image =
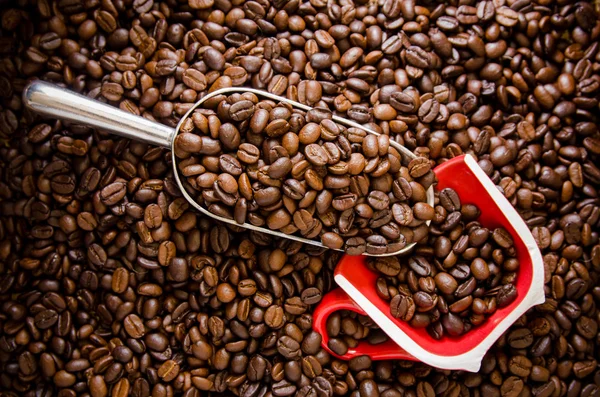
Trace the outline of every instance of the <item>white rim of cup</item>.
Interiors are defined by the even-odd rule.
[[[479,166],[472,156],[466,155],[464,159],[467,166],[481,182],[486,190],[498,206],[504,213],[519,237],[524,243],[531,258],[532,266],[532,276],[531,285],[524,299],[505,318],[501,320],[481,342],[470,350],[459,355],[449,356],[443,356],[429,352],[426,348],[419,345],[396,325],[341,274],[335,275],[335,280],[342,289],[361,307],[386,334],[400,346],[417,359],[436,368],[452,370],[465,370],[471,372],[477,372],[480,368],[482,359],[488,350],[507,329],[522,315],[533,306],[541,304],[545,301],[543,276],[544,275],[542,255],[528,227],[514,208],[496,187]]]

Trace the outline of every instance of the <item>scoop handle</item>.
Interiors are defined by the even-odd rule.
[[[112,133],[119,136],[154,145],[169,148],[176,133],[175,129],[133,114],[126,112],[115,107],[79,94],[62,87],[40,80],[35,80],[25,87],[23,94],[23,103],[30,109],[42,115],[85,125]]]
[[[398,360],[396,359],[416,361],[417,360],[391,339],[379,344],[372,344],[364,340],[359,342],[357,346],[349,349],[344,355],[339,355],[332,351],[328,346],[329,338],[327,331],[327,321],[330,315],[337,311],[344,310],[353,311],[361,315],[367,315],[341,288],[336,288],[325,295],[314,312],[313,317],[313,329],[322,336],[321,346],[335,357],[344,360],[349,360],[355,357],[366,355],[373,360]]]

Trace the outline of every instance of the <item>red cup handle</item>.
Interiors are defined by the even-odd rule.
[[[325,295],[313,314],[313,329],[322,336],[322,347],[332,355],[343,360],[349,360],[354,357],[365,355],[369,356],[373,360],[380,360],[399,359],[416,361],[416,359],[390,339],[386,342],[374,345],[366,341],[362,341],[354,348],[349,348],[346,354],[341,356],[332,351],[328,346],[329,338],[326,327],[327,320],[331,314],[337,311],[344,310],[353,311],[361,315],[367,315],[341,288],[336,288]]]

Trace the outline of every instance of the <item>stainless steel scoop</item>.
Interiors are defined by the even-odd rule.
[[[189,195],[184,187],[176,166],[177,160],[173,148],[174,141],[185,119],[191,115],[193,111],[209,99],[219,95],[226,94],[250,92],[260,97],[287,104],[304,111],[310,111],[311,107],[289,99],[266,92],[250,88],[241,87],[223,88],[208,94],[194,104],[182,118],[175,129],[133,114],[126,112],[107,104],[87,97],[50,83],[38,80],[31,83],[23,90],[23,101],[26,106],[37,113],[47,116],[89,126],[123,137],[170,149],[171,153],[175,179],[185,199],[196,209],[206,215],[225,223],[319,247],[327,248],[321,242],[275,231],[247,223],[239,224],[234,220],[225,218],[212,213],[198,203]],[[332,116],[334,121],[345,126],[358,128],[375,135],[379,134],[352,121],[336,116]],[[411,151],[396,142],[390,140],[390,145],[400,152],[402,156],[410,160],[417,157]],[[395,252],[376,255],[365,253],[370,256],[388,256],[401,254],[409,251],[416,243],[412,243]],[[427,201],[431,206],[434,202],[434,191],[432,186],[427,191]]]

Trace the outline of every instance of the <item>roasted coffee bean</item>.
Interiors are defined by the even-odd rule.
[[[300,347],[299,343],[295,340],[288,336],[281,336],[277,341],[277,350],[286,358],[291,359],[297,357],[300,353]]]
[[[58,322],[58,313],[53,310],[43,310],[35,315],[34,322],[35,326],[42,330],[47,329],[51,327]]]
[[[129,314],[124,320],[124,327],[127,334],[133,338],[140,338],[144,336],[145,332],[144,325],[141,319],[135,314]]]
[[[504,284],[498,291],[496,298],[499,307],[503,307],[507,306],[513,302],[516,298],[518,293],[516,287],[512,284]]]
[[[517,23],[518,17],[518,13],[510,8],[505,6],[502,6],[496,10],[496,21],[502,25],[509,27],[513,26]]]
[[[444,272],[436,273],[435,279],[436,287],[444,294],[450,295],[453,294],[458,286],[456,279],[449,274]]]
[[[122,293],[126,291],[129,284],[129,272],[124,268],[119,268],[115,270],[112,276],[112,290],[116,293]]]
[[[177,377],[179,373],[180,367],[178,363],[173,360],[167,360],[159,367],[157,373],[160,378],[164,381],[169,382]]]
[[[461,209],[461,204],[460,199],[457,193],[452,189],[447,188],[442,190],[439,194],[440,200],[441,205],[449,212],[460,211]]]
[[[471,269],[471,273],[475,278],[475,279],[480,281],[487,280],[490,275],[489,267],[487,263],[481,258],[475,258],[471,263],[470,267]]]
[[[344,241],[342,237],[338,234],[333,232],[325,232],[321,237],[321,242],[327,247],[338,250],[342,249],[344,246]]]
[[[412,297],[408,296],[405,296],[401,294],[397,294],[390,302],[391,313],[393,317],[398,318],[404,321],[410,321],[414,315],[416,307]]]
[[[331,338],[328,343],[328,346],[330,350],[339,355],[343,355],[347,353],[348,349],[348,347],[346,343],[341,339],[333,338]]]
[[[114,182],[101,190],[100,194],[100,198],[102,201],[102,203],[108,206],[114,205],[121,201],[125,197],[126,191],[126,187],[124,183],[120,182]]]
[[[431,170],[431,166],[428,160],[419,156],[418,158],[411,160],[408,166],[410,175],[414,178],[418,178],[423,176]]]
[[[285,318],[283,309],[279,306],[273,306],[270,307],[266,310],[264,318],[267,325],[272,328],[281,328],[285,323]]]
[[[494,240],[497,244],[503,248],[509,248],[513,246],[513,240],[509,233],[504,229],[502,228],[498,228],[493,231],[492,236]]]

